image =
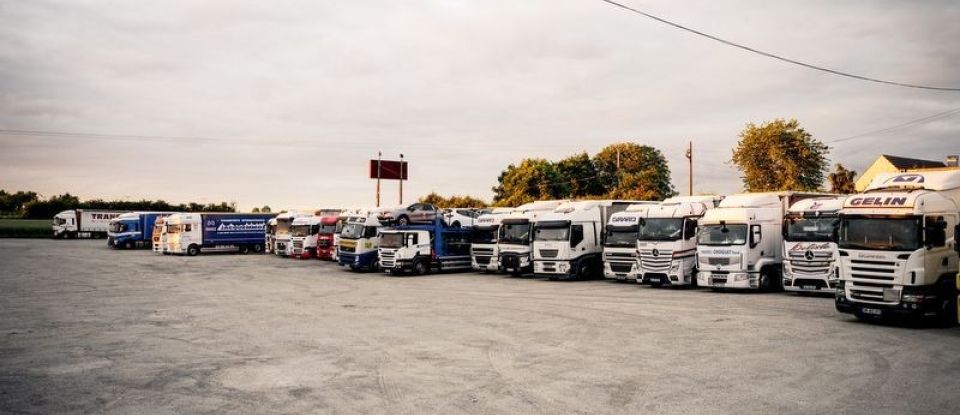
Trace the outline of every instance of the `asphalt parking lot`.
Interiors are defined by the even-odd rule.
[[[204,255],[190,258],[157,256],[147,251],[112,251],[101,241],[8,240],[0,240],[0,412],[7,413],[495,413],[859,413],[863,414],[954,413],[960,405],[960,329],[915,329],[866,324],[834,311],[832,299],[781,294],[718,293],[702,290],[653,289],[609,281],[561,282],[470,273],[401,277],[349,273],[330,263],[284,259],[265,255]]]

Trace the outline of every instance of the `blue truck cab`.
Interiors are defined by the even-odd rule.
[[[121,249],[144,248],[152,247],[152,238],[154,230],[154,226],[158,218],[168,216],[172,212],[131,212],[122,214],[110,221],[108,226],[107,239],[107,246],[114,248]]]
[[[381,230],[379,254],[381,265],[385,271],[393,275],[409,273],[420,275],[435,271],[472,270],[471,249],[472,228],[449,227],[441,218],[436,218],[432,224],[399,226]]]

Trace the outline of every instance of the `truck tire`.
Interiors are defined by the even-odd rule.
[[[200,250],[198,246],[194,244],[192,244],[188,247],[187,251],[187,255],[190,256],[195,256],[199,254]]]
[[[957,289],[954,281],[947,279],[941,280],[941,297],[940,306],[937,312],[937,325],[946,328],[952,327],[958,323],[958,318]]]
[[[778,288],[782,288],[782,284],[778,284],[777,278],[771,270],[769,267],[761,269],[758,286],[760,292],[773,292],[778,290]]]
[[[250,249],[249,246],[245,245],[241,245],[238,250],[239,252],[239,254],[244,255],[248,254]]]
[[[577,279],[582,280],[590,279],[592,272],[592,268],[588,261],[583,261],[578,265],[577,272]]]
[[[429,268],[424,260],[418,259],[413,262],[411,268],[413,275],[423,275],[427,273]]]
[[[461,228],[461,223],[458,221],[454,221],[451,225],[451,227],[456,228]]]
[[[405,215],[400,215],[397,219],[397,224],[401,226],[405,226],[410,224],[409,216]]]
[[[254,244],[252,247],[253,252],[258,254],[263,252],[263,245],[259,244]]]
[[[133,248],[133,244],[129,241],[124,244],[124,248],[129,250]]]

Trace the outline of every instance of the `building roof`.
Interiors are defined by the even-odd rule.
[[[936,161],[917,159],[888,155],[882,155],[880,156],[886,159],[895,167],[902,170],[911,169],[936,168],[945,167],[945,163],[940,161]]]

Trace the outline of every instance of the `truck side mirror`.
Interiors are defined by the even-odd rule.
[[[753,248],[757,246],[760,242],[762,237],[761,225],[750,225],[750,233],[749,237],[750,241],[750,247]]]

